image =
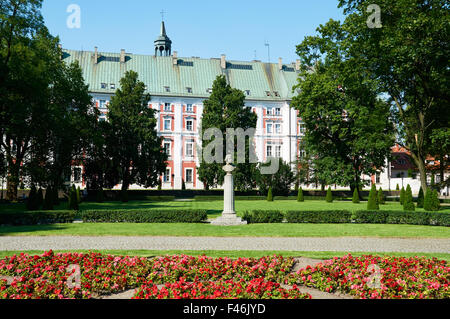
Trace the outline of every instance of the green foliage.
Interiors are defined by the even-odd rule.
[[[51,187],[49,187],[46,189],[44,203],[43,209],[47,211],[52,210],[53,210],[54,205],[53,200],[53,195],[54,197],[53,191]]]
[[[379,188],[381,189],[379,189],[377,197],[379,205],[384,205],[385,203],[385,198],[384,193],[381,187]]]
[[[301,186],[298,190],[297,202],[304,202],[305,200],[302,187]]]
[[[417,201],[417,207],[419,208],[423,208],[424,206],[424,194],[423,189],[421,186],[420,188]]]
[[[42,188],[39,188],[39,189],[36,196],[36,206],[38,210],[41,209],[44,203],[43,192]]]
[[[375,184],[373,184],[371,190],[369,194],[369,197],[367,205],[367,210],[379,210],[379,204],[377,198],[377,192]]]
[[[435,185],[435,175],[433,172],[431,175],[431,179],[430,184],[432,187]]]
[[[326,202],[331,203],[333,202],[333,196],[331,187],[330,185],[327,191],[326,198]]]
[[[353,193],[352,202],[355,204],[359,204],[360,202],[358,190],[359,189],[355,188]]]
[[[225,136],[227,129],[236,129],[240,128],[245,131],[252,128],[256,128],[257,120],[257,115],[251,111],[251,108],[245,107],[245,96],[243,92],[237,89],[233,88],[228,84],[225,76],[218,76],[213,83],[211,96],[203,102],[204,107],[202,116],[201,131],[204,135],[209,129],[218,129],[210,138],[204,140],[202,146],[204,154],[198,170],[199,179],[205,184],[205,190],[223,184],[225,173],[222,168],[224,159],[227,154]],[[256,164],[250,163],[250,146],[252,142],[249,138],[246,138],[245,145],[245,163],[238,163],[234,172],[234,181],[236,189],[240,191],[244,191],[252,189],[254,185],[255,177]],[[234,163],[237,163],[237,145],[235,136],[235,144],[233,156]],[[205,154],[209,155],[214,158],[215,163],[207,163],[205,160]]]
[[[38,205],[37,204],[37,192],[36,188],[34,184],[32,184],[31,188],[27,201],[26,206],[27,210],[31,211],[35,211],[39,209]]]
[[[440,209],[440,204],[438,192],[429,188],[427,190],[425,194],[424,203],[424,209],[427,211],[439,211]]]
[[[254,174],[258,188],[261,194],[267,195],[270,187],[272,188],[272,191],[275,196],[289,196],[291,189],[291,185],[295,182],[295,177],[290,165],[281,159],[271,158],[270,161],[279,161],[279,167],[278,171],[274,174],[262,174],[259,169],[255,170]],[[269,164],[260,164],[262,168],[267,167]]]
[[[91,210],[91,211],[82,211],[82,220],[86,223],[204,223],[207,219],[207,212],[204,210],[98,210],[100,211]]]
[[[78,204],[80,204],[82,202],[81,193],[80,187],[78,186],[76,190],[76,195]]]
[[[415,211],[415,206],[413,201],[412,192],[410,185],[408,184],[406,189],[405,194],[403,205],[403,210],[406,211]]]
[[[17,226],[36,225],[55,224],[64,223],[71,223],[75,220],[76,213],[71,211],[54,211],[50,212],[46,211],[35,211],[31,212],[0,212],[0,225],[10,225]]]
[[[336,210],[334,211],[290,211],[286,212],[286,219],[288,223],[351,223],[352,214],[350,211],[342,210]]]
[[[120,198],[123,203],[129,202],[129,196],[128,191],[126,188],[125,190],[121,190],[120,194]]]
[[[403,205],[404,203],[406,192],[404,187],[403,186],[400,192],[400,204]]]
[[[102,203],[103,202],[105,198],[103,188],[100,188],[97,192],[96,196],[96,200],[98,203]]]
[[[284,216],[282,212],[278,211],[268,211],[258,210],[254,210],[250,212],[247,211],[243,213],[243,220],[246,220],[249,224],[260,223],[282,223],[284,219]]]
[[[450,213],[438,212],[423,212],[401,211],[366,211],[358,211],[354,213],[353,218],[356,223],[363,224],[398,224],[421,225],[441,226],[450,227]]]
[[[396,190],[396,191],[400,191],[399,183],[398,185],[397,183]]]
[[[79,205],[77,197],[77,192],[74,184],[72,187],[70,187],[68,195],[68,209],[71,210],[78,211],[79,209]]]
[[[270,186],[268,191],[267,200],[269,202],[273,202],[274,200],[273,201],[272,187]]]
[[[182,190],[186,190],[186,185],[184,179],[182,181]]]

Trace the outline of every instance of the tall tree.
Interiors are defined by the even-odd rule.
[[[317,169],[317,176],[328,184],[337,184],[343,186],[350,186],[352,191],[364,182],[360,179],[362,175],[373,175],[377,169],[381,169],[385,164],[385,160],[390,154],[390,148],[394,142],[394,129],[390,118],[389,105],[378,97],[375,83],[364,73],[358,61],[352,58],[346,50],[346,44],[343,40],[345,31],[339,22],[331,20],[325,25],[321,25],[317,30],[319,35],[306,38],[297,48],[297,52],[302,61],[302,68],[296,88],[301,92],[293,99],[292,106],[299,111],[306,125],[305,145],[309,153],[314,155],[314,164]]]
[[[225,76],[218,76],[214,82],[211,95],[208,99],[204,101],[204,107],[201,128],[201,132],[204,133],[209,129],[216,128],[220,130],[223,135],[223,147],[222,154],[224,159],[226,155],[226,144],[225,135],[228,129],[235,129],[240,128],[246,131],[247,129],[256,128],[257,116],[250,108],[245,108],[245,96],[243,92],[237,89],[232,88],[227,82]],[[251,189],[255,186],[253,177],[256,169],[256,163],[250,163],[250,148],[254,148],[253,141],[246,137],[245,146],[245,157],[246,163],[237,163],[237,143],[235,137],[234,161],[236,168],[234,175],[236,189],[243,191]],[[199,178],[204,184],[206,189],[212,187],[223,184],[225,173],[222,169],[223,163],[223,158],[221,163],[207,163],[203,156],[198,170]],[[211,143],[215,143],[215,136],[210,140],[203,140],[202,147],[204,149]]]
[[[273,174],[262,174],[259,170],[255,170],[255,179],[259,189],[260,193],[264,195],[268,194],[269,189],[271,189],[274,196],[289,196],[292,186],[295,181],[295,177],[290,165],[280,158],[272,160],[279,160],[279,168],[277,172]],[[268,164],[259,164],[262,166],[268,166]]]
[[[366,8],[374,2],[370,0],[340,0],[340,6],[347,15],[343,27],[345,34],[339,33],[346,45],[346,50],[370,77],[376,80],[378,92],[388,94],[393,103],[398,124],[399,142],[411,152],[411,156],[419,171],[422,188],[427,190],[426,171],[426,156],[437,153],[429,149],[429,140],[434,127],[439,127],[438,122],[445,122],[444,127],[448,127],[450,115],[448,111],[450,71],[449,63],[450,49],[449,42],[450,26],[449,3],[444,0],[404,0],[398,1],[382,0],[375,2],[380,8],[382,26],[378,28],[368,28],[367,22],[371,17]]]
[[[108,117],[106,143],[106,154],[110,159],[111,167],[116,169],[116,173],[109,176],[106,182],[112,187],[117,184],[122,183],[122,192],[126,192],[131,184],[137,184],[146,187],[153,187],[157,185],[159,177],[165,171],[167,156],[162,147],[162,139],[157,136],[155,111],[147,106],[151,97],[145,93],[145,84],[138,80],[138,73],[129,70],[120,81],[121,88],[117,89],[108,107]]]

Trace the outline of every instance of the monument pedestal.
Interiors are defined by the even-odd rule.
[[[241,217],[237,217],[235,210],[234,193],[234,182],[232,173],[235,168],[232,164],[232,158],[228,155],[226,161],[227,165],[223,167],[224,170],[227,174],[224,180],[224,211],[222,212],[222,216],[216,219],[211,222],[212,225],[227,226],[246,225],[248,221],[243,221]]]

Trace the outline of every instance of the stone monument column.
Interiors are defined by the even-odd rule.
[[[226,164],[223,168],[226,174],[224,181],[224,211],[222,212],[222,216],[218,218],[211,222],[212,225],[230,226],[237,225],[244,225],[248,223],[242,220],[241,218],[237,217],[235,210],[234,193],[234,180],[232,172],[236,169],[232,164],[233,160],[231,155],[227,155],[226,160]]]

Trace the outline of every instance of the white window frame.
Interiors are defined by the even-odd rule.
[[[194,172],[193,168],[186,168],[185,171],[185,183],[187,183],[192,184],[194,181]],[[191,177],[190,175],[191,179],[189,182],[188,177],[188,171],[190,171]]]
[[[194,142],[191,140],[187,140],[185,144],[185,157],[189,158],[193,158],[194,156]],[[188,151],[189,150],[192,152],[188,153]]]
[[[172,142],[170,141],[164,141],[163,146],[164,144],[164,150],[168,157],[171,157],[172,153],[171,155],[171,150]],[[166,145],[168,145],[168,148],[166,148]]]
[[[163,183],[170,183],[172,182],[171,169],[172,168],[166,168],[166,170],[164,174],[163,175]],[[169,174],[166,173],[169,172]],[[168,181],[167,179],[168,177]]]
[[[193,104],[187,104],[186,107],[186,112],[189,113],[193,113],[194,111]]]
[[[165,103],[164,106],[164,111],[166,112],[170,112],[172,111],[172,107],[170,103]]]
[[[275,156],[273,157],[280,158],[281,158],[282,150],[282,145],[275,145]]]
[[[194,132],[194,120],[192,119],[186,119],[186,121],[185,125],[186,131],[192,132],[193,130]],[[189,126],[188,123],[191,122],[190,128],[189,130]]]
[[[170,118],[164,118],[163,122],[164,128],[163,126],[164,131],[172,131],[172,119]],[[170,123],[169,124],[169,128],[167,130],[166,126],[166,122]]]
[[[266,127],[267,131],[267,134],[273,134],[273,123],[269,122],[271,123],[267,123],[267,129]]]
[[[275,123],[275,130],[274,130],[276,134],[281,134],[282,131],[281,127],[281,123]]]
[[[266,145],[266,157],[272,157],[273,148],[272,145]],[[269,151],[270,148],[270,153]]]
[[[99,100],[99,108],[102,109],[106,109],[107,107],[107,105],[108,101],[106,100]]]
[[[279,116],[281,116],[281,108],[274,108],[274,115]]]

